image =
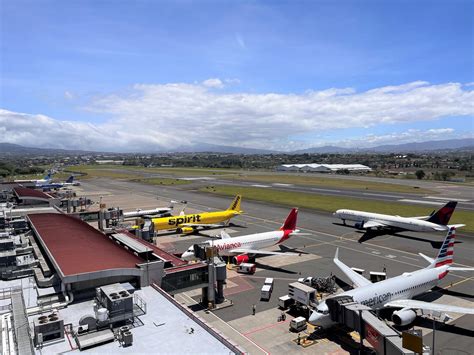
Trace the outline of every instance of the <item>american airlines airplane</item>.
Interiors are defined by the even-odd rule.
[[[386,229],[398,231],[432,232],[435,231],[447,231],[449,228],[448,224],[457,204],[457,201],[451,201],[430,216],[416,217],[405,217],[389,215],[344,209],[338,210],[332,215],[341,219],[345,225],[347,221],[355,221],[355,228],[369,230],[376,229],[381,230]],[[458,224],[453,227],[461,227],[466,226],[463,224]]]
[[[335,263],[348,278],[352,281],[356,288],[338,295],[339,296],[351,296],[355,302],[368,306],[375,310],[386,308],[400,308],[392,314],[392,321],[397,325],[407,325],[414,321],[416,314],[416,310],[421,310],[470,314],[474,314],[474,308],[461,307],[414,300],[412,298],[425,292],[438,285],[443,278],[451,271],[473,271],[474,268],[452,267],[455,232],[455,228],[451,226],[435,260],[423,254],[419,254],[431,264],[425,268],[412,272],[406,272],[399,276],[375,283],[373,283],[357,273],[338,259],[338,248],[334,258]],[[309,323],[325,328],[337,324],[331,320],[326,300],[322,300],[318,305],[309,318]]]
[[[232,238],[222,230],[220,240],[208,240],[202,244],[216,247],[220,256],[234,256],[233,261],[236,265],[249,261],[249,255],[254,255],[258,254],[265,255],[298,255],[293,253],[287,253],[261,250],[263,249],[283,242],[291,236],[298,234],[299,230],[296,229],[297,216],[298,208],[293,208],[280,229],[275,231],[260,233],[237,237]],[[181,259],[190,261],[196,258],[193,244],[182,254]]]

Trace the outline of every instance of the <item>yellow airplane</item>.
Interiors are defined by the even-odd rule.
[[[241,214],[243,211],[240,210],[241,200],[241,195],[237,195],[227,210],[211,212],[206,212],[195,214],[183,214],[178,216],[154,218],[152,220],[155,230],[177,230],[178,233],[183,233],[185,234],[194,232],[196,228],[201,227],[205,228],[216,227],[222,227],[222,224],[216,224],[219,223],[223,223],[228,224],[231,218]]]

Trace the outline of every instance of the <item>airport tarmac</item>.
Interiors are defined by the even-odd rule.
[[[201,177],[179,177],[179,179],[191,181],[193,185],[186,188],[196,188],[209,185],[220,185],[248,187],[257,187],[282,191],[305,193],[380,201],[386,201],[425,206],[429,209],[437,206],[441,206],[450,200],[454,200],[458,201],[457,209],[472,211],[474,210],[474,190],[472,186],[440,181],[434,181],[407,179],[398,179],[380,178],[368,176],[344,176],[332,174],[325,174],[321,176],[328,179],[344,179],[392,184],[413,187],[415,193],[407,193],[387,192],[371,190],[363,190],[339,188],[311,186],[283,183],[264,183],[256,181],[251,181],[252,174],[249,174],[246,181],[223,179],[211,173],[211,175],[204,175]],[[177,178],[170,174],[163,174],[149,173],[141,171],[133,171],[138,175],[149,178],[155,178],[159,177],[170,178]],[[415,192],[419,188],[432,190],[433,194],[424,195]],[[275,176],[281,175],[285,176],[289,173],[268,172],[267,174]],[[130,174],[130,170],[125,170],[117,168],[112,171]],[[313,173],[309,176],[319,177],[322,175]],[[302,176],[302,174],[295,174],[295,176]]]
[[[288,333],[288,328],[278,323],[276,317],[279,313],[275,311],[279,296],[287,294],[288,284],[304,276],[327,276],[333,273],[340,279],[340,286],[349,281],[335,266],[332,261],[336,248],[340,248],[340,259],[348,265],[366,270],[366,275],[371,271],[381,271],[386,268],[387,276],[391,277],[426,266],[426,261],[417,254],[421,252],[429,256],[435,256],[444,237],[443,233],[432,234],[420,233],[403,233],[364,239],[362,232],[339,224],[331,215],[312,211],[300,210],[297,227],[309,235],[294,236],[285,242],[285,246],[307,253],[301,256],[263,257],[257,260],[257,272],[253,275],[243,275],[228,271],[228,283],[225,290],[226,297],[233,301],[233,306],[211,312],[229,326],[242,337],[249,339],[259,347],[271,353],[284,353],[292,350],[333,352],[338,351],[344,354],[348,346],[322,340],[304,350],[289,339],[282,344],[274,339]],[[170,200],[188,200],[187,211],[208,211],[227,208],[232,199],[194,191],[187,185],[181,187],[158,187],[120,180],[90,179],[84,182],[80,188],[87,196],[98,200],[100,195],[108,207],[121,207],[127,210],[167,206]],[[233,219],[231,225],[226,230],[232,236],[236,236],[278,229],[290,209],[246,200],[243,195],[242,208],[246,214]],[[455,319],[447,324],[436,323],[436,351],[452,351],[457,350],[461,353],[474,347],[473,317],[451,314]],[[442,281],[439,289],[426,294],[422,299],[469,307],[473,307],[474,272],[451,272]],[[457,232],[454,259],[457,266],[473,267],[474,235]],[[205,236],[196,235],[181,237],[171,233],[162,233],[156,240],[157,244],[170,251],[178,253],[195,243],[206,240]],[[265,277],[273,277],[276,281],[270,302],[260,302],[260,288]],[[425,344],[431,345],[431,332],[432,322],[419,317],[414,327],[423,329]],[[199,296],[192,292],[184,296],[196,300]],[[252,304],[256,304],[257,316],[251,316]],[[218,230],[208,232],[218,234]],[[279,250],[277,245],[271,250]]]

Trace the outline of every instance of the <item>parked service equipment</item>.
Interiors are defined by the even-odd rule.
[[[286,309],[292,305],[293,305],[295,301],[288,295],[286,295],[279,297],[279,299],[278,306],[282,309]]]
[[[250,274],[254,274],[256,270],[256,265],[251,263],[243,263],[239,265],[237,271],[239,273]]]
[[[293,300],[306,306],[309,306],[316,303],[316,290],[313,288],[303,284],[299,282],[296,282],[289,284],[289,292],[288,294]]]
[[[266,278],[264,284],[265,285],[271,286],[270,287],[272,292],[273,290],[274,279],[272,278]]]
[[[270,285],[263,285],[261,291],[261,300],[269,300],[271,297],[272,289]]]
[[[307,327],[306,319],[303,317],[299,317],[292,319],[290,323],[290,330],[296,332],[300,332],[306,329]]]

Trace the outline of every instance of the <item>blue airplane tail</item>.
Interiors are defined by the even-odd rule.
[[[66,181],[66,183],[73,183],[74,177],[72,174]]]

